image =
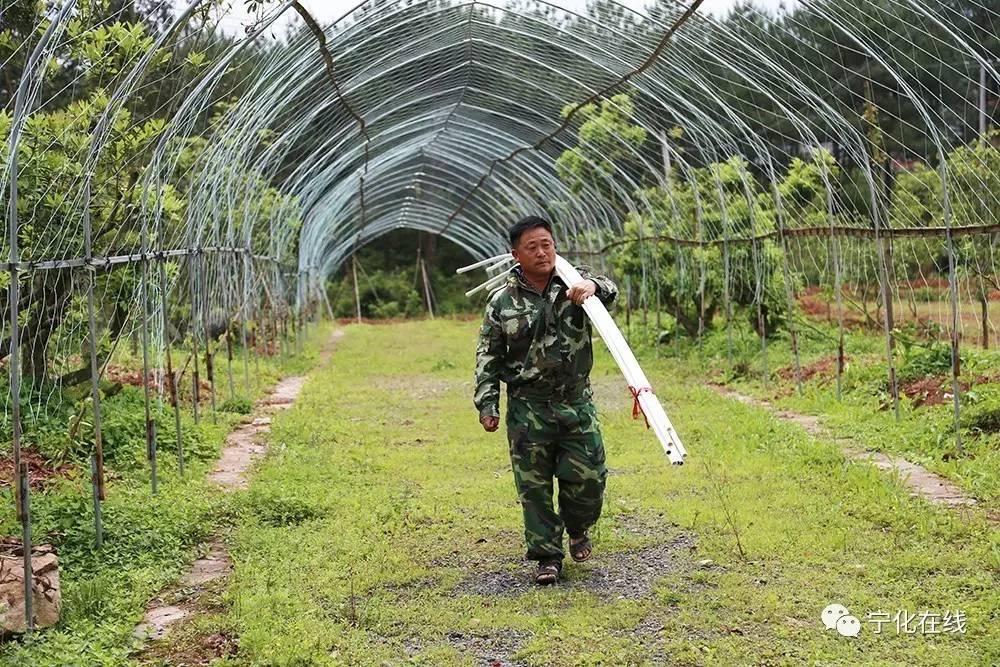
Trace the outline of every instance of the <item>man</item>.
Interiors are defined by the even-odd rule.
[[[589,380],[593,360],[590,322],[580,304],[594,294],[606,305],[611,305],[618,294],[613,281],[580,268],[584,281],[569,288],[554,274],[556,251],[551,222],[534,216],[521,219],[508,230],[513,256],[521,265],[512,269],[505,284],[490,294],[478,343],[474,401],[484,430],[494,433],[499,427],[500,380],[506,383],[508,398],[506,421],[514,477],[523,511],[528,559],[539,561],[535,582],[541,585],[556,584],[562,567],[564,527],[569,536],[569,553],[577,563],[589,559],[592,549],[587,532],[600,516],[606,479],[605,453]],[[553,509],[553,480],[558,479],[559,512]]]

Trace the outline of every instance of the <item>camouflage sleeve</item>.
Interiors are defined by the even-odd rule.
[[[587,266],[578,266],[577,270],[585,280],[593,280],[597,286],[596,296],[609,310],[613,305],[618,295],[618,289],[615,283],[609,278],[605,276],[597,275]]]
[[[476,367],[474,381],[475,386],[474,401],[481,418],[485,416],[499,416],[500,382],[500,372],[503,361],[505,346],[502,330],[494,305],[488,302],[479,336],[476,354]]]

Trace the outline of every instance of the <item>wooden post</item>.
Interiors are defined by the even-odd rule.
[[[166,379],[169,398],[174,415],[176,441],[179,473],[184,475],[184,456],[180,410],[180,390],[178,380],[173,369],[172,356],[172,343],[169,331],[169,313],[167,299],[167,280],[165,266],[165,259],[161,257],[158,266],[161,297],[161,313],[163,321],[163,333],[165,350],[166,372]]]
[[[198,320],[197,277],[197,264],[195,256],[197,249],[193,249],[188,258],[189,287],[191,312],[190,325],[190,332],[192,344],[192,402],[193,416],[196,424],[200,424],[200,358],[200,349],[198,335]]]
[[[625,295],[626,317],[626,340],[631,346],[631,329],[630,325],[631,315],[631,278],[630,274],[626,274],[625,279]]]
[[[143,226],[142,257],[139,266],[141,273],[140,278],[141,302],[141,332],[143,375],[143,387],[146,443],[147,447],[147,457],[150,463],[151,479],[151,492],[155,496],[158,492],[157,449],[157,438],[155,421],[152,415],[150,400],[150,376],[149,349],[150,345],[148,304],[149,300],[148,279],[148,246],[144,222]]]
[[[249,350],[247,331],[250,312],[249,303],[250,296],[249,275],[250,249],[248,246],[245,253],[241,253],[243,273],[243,284],[242,297],[240,303],[240,324],[242,355],[242,361],[244,377],[244,389],[247,400],[252,397],[250,383],[249,362],[248,358]]]
[[[202,323],[205,341],[205,359],[206,373],[210,386],[210,402],[213,424],[218,423],[217,415],[216,392],[214,365],[214,354],[209,319],[209,307],[208,292],[206,286],[203,254],[199,254],[198,258],[199,274],[199,295],[202,305],[201,309]]]
[[[842,379],[845,363],[845,338],[843,309],[842,278],[840,256],[840,245],[839,240],[834,231],[836,219],[832,186],[828,180],[828,167],[824,164],[824,181],[827,187],[827,212],[830,228],[830,250],[834,273],[834,290],[838,321],[838,337],[836,375],[836,397],[839,402],[842,398]]]
[[[425,261],[421,258],[420,263],[421,271],[423,282],[424,292],[426,303],[430,318],[433,320],[434,318],[433,301],[431,288]]]
[[[92,236],[92,224],[90,215],[91,189],[89,178],[84,183],[83,212],[84,250],[88,264],[86,268],[87,282],[87,306],[89,342],[89,357],[91,372],[90,382],[93,417],[94,445],[94,453],[96,465],[96,474],[91,478],[95,486],[95,497],[98,504],[106,498],[103,450],[103,438],[101,400],[99,384],[99,366],[97,356],[98,339],[97,335],[95,298],[94,293],[96,281],[96,269],[91,263],[93,259]],[[95,512],[95,522],[100,520]]]
[[[885,237],[881,234],[880,211],[876,197],[873,206],[873,218],[879,263],[879,278],[883,312],[883,324],[886,341],[886,351],[889,379],[894,415],[897,423],[900,419],[899,400],[899,390],[894,357],[895,342],[894,335],[895,325],[894,321],[893,304],[890,281],[891,249],[887,243]],[[887,183],[884,177],[881,182]]]
[[[961,435],[961,388],[959,380],[961,372],[960,364],[958,286],[956,254],[952,229],[952,215],[947,176],[947,163],[942,159],[939,167],[942,187],[943,210],[946,228],[946,243],[949,259],[949,286],[951,313],[950,333],[951,341],[951,366],[954,419],[954,434],[956,450],[961,455],[964,451]]]
[[[9,235],[10,251],[8,298],[10,313],[10,349],[8,364],[11,407],[13,462],[16,474],[15,499],[17,517],[22,522],[23,572],[26,627],[30,633],[33,629],[33,596],[32,592],[33,572],[31,561],[31,546],[30,489],[27,464],[21,461],[20,372],[19,306],[18,248],[16,201],[17,172],[16,163],[12,168]],[[10,159],[16,162],[16,146]]]
[[[775,203],[782,257],[783,279],[785,284],[787,316],[788,326],[793,354],[795,379],[798,393],[800,396],[804,395],[797,331],[794,321],[795,308],[796,304],[788,256],[789,252],[787,240],[785,233],[785,220],[783,204],[774,174],[772,174],[772,193]]]
[[[352,255],[352,271],[354,292],[356,301],[357,323],[361,323],[362,319],[361,310],[360,298],[357,275],[357,266],[356,257]]]

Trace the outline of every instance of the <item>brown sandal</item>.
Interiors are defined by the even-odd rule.
[[[535,579],[535,584],[544,586],[557,583],[561,569],[561,561],[542,561],[539,564]]]
[[[571,537],[569,547],[570,554],[575,562],[583,562],[587,560],[592,556],[593,548],[588,536],[584,535],[582,540],[574,544]]]

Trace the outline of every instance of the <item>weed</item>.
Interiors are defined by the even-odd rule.
[[[228,399],[221,404],[220,410],[224,412],[228,412],[245,415],[250,414],[253,410],[253,401],[246,397],[234,397]]]

